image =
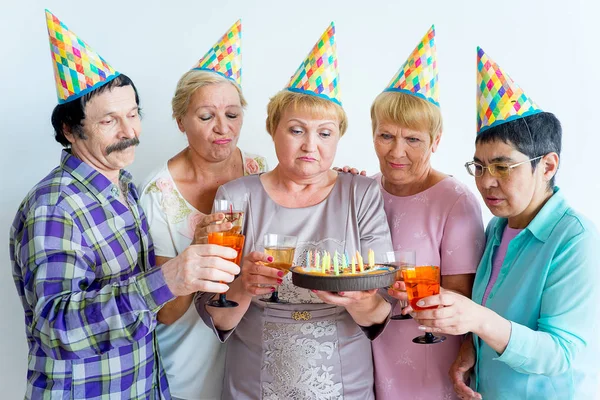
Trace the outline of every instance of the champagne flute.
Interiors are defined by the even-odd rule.
[[[240,234],[242,231],[244,219],[245,200],[241,201],[231,202],[227,200],[221,200],[215,200],[213,204],[213,213],[223,213],[225,216],[224,220],[216,223],[216,224],[220,224],[225,222],[229,222],[233,225],[230,231],[234,233]]]
[[[430,296],[439,294],[440,290],[440,266],[414,266],[416,267],[403,269],[402,274],[406,287],[409,303],[415,311],[423,311],[421,310],[436,308],[436,306],[430,307],[421,307],[417,306],[417,302],[421,299]],[[432,333],[428,332],[424,335],[416,337],[411,341],[418,344],[434,344],[443,342],[447,338],[444,336],[434,336]]]
[[[265,263],[265,265],[283,271],[286,275],[293,264],[296,245],[297,243],[297,237],[277,234],[265,234],[263,238],[263,246],[266,254],[270,255],[274,260],[270,263]],[[260,298],[261,301],[273,303],[286,303],[279,299],[278,292],[277,290],[272,293],[271,298]]]
[[[227,200],[219,199],[221,200],[214,200],[213,209],[213,213],[224,213],[225,217],[223,221],[216,223],[219,224],[225,222],[231,222],[233,227],[226,231],[209,233],[208,238],[208,243],[232,248],[237,251],[237,255],[235,259],[228,259],[240,266],[245,237],[241,234],[244,217],[245,201],[240,202],[240,204],[235,204]],[[237,307],[238,303],[228,300],[225,293],[221,293],[218,300],[209,301],[208,305],[214,307],[226,308]]]
[[[404,249],[386,253],[386,262],[398,267],[396,274],[396,281],[403,281],[402,274],[403,269],[415,267],[416,261],[416,251],[411,249]],[[403,315],[404,314],[391,315],[391,320],[403,320],[412,318],[409,314]],[[399,300],[399,304],[402,310],[403,309],[408,306],[408,302]],[[396,289],[392,285],[392,290],[399,292],[407,292]]]
[[[213,232],[209,233],[208,240],[208,244],[215,244],[234,249],[237,253],[236,259],[226,259],[240,265],[242,253],[243,250],[245,237],[243,235],[228,231],[224,232]],[[221,293],[218,300],[213,300],[208,303],[208,305],[213,307],[228,308],[237,307],[239,303],[226,299],[226,293]]]

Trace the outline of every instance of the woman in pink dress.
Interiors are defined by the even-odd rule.
[[[442,118],[437,99],[437,71],[435,67],[435,46],[433,42],[434,33],[432,28],[411,57],[420,58],[423,76],[429,74],[428,85],[413,85],[413,80],[403,79],[408,73],[396,75],[387,89],[376,98],[371,109],[374,146],[380,162],[381,174],[376,175],[384,197],[384,206],[391,232],[394,250],[415,249],[417,265],[440,265],[442,286],[470,297],[475,271],[481,257],[485,240],[480,206],[475,196],[457,179],[433,169],[429,158],[438,148],[442,131]],[[376,399],[417,399],[430,400],[455,398],[453,387],[447,373],[458,353],[461,343],[461,337],[450,336],[442,343],[424,345],[412,343],[412,338],[423,334],[413,319],[391,321],[384,331],[372,344],[375,369]],[[393,314],[402,313],[400,305],[396,304]],[[400,71],[408,65],[416,65],[410,58]],[[428,57],[422,57],[422,51],[429,52]]]

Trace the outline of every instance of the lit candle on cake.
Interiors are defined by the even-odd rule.
[[[354,255],[353,254],[351,261],[351,270],[352,274],[355,274],[356,272],[356,260]]]
[[[363,259],[360,253],[358,251],[356,252],[359,268],[360,272],[364,272],[364,264]]]
[[[339,275],[339,267],[338,258],[338,254],[337,249],[334,254],[334,257],[333,262],[335,275]]]
[[[310,262],[311,260],[311,251],[309,250],[306,254],[306,268],[310,268],[311,266]]]
[[[321,268],[321,269],[324,274],[324,260],[321,260],[320,253],[321,252],[317,252],[316,259],[316,269]],[[321,262],[323,263],[321,266]]]

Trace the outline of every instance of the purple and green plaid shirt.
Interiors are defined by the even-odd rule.
[[[138,203],[138,195],[129,173],[121,170],[120,181],[127,189],[128,208],[118,200],[118,188],[103,175],[68,152],[63,150],[60,165],[32,189],[20,206],[10,231],[10,251],[14,280],[25,311],[26,335],[29,347],[26,399],[153,399],[170,398],[166,377],[160,361],[154,332],[157,311],[173,297],[165,282],[160,268],[154,268],[154,252],[145,215]]]

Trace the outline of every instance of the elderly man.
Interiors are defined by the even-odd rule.
[[[153,399],[170,398],[168,387],[158,354],[154,332],[157,310],[175,297],[199,291],[220,292],[229,288],[217,281],[231,282],[240,268],[222,258],[235,258],[236,251],[219,246],[191,245],[185,252],[158,268],[154,268],[154,253],[146,219],[138,202],[138,195],[129,175],[123,168],[132,163],[141,128],[138,95],[132,80],[113,69],[53,15],[46,11],[59,103],[52,115],[55,137],[64,147],[59,165],[32,189],[20,206],[10,232],[10,251],[15,283],[25,311],[26,332],[29,349],[27,399]]]

